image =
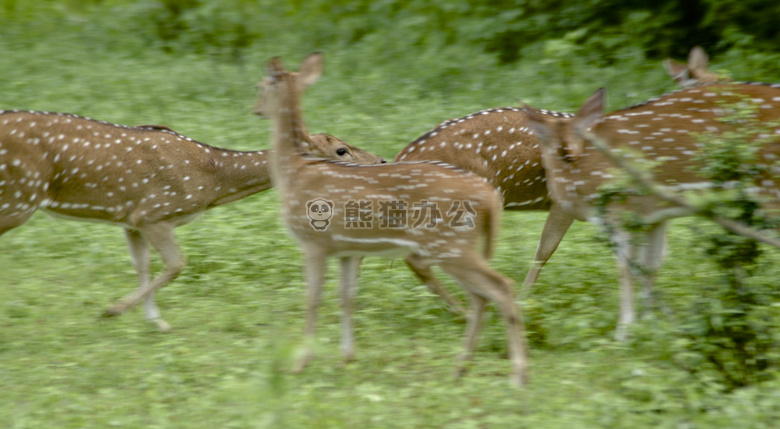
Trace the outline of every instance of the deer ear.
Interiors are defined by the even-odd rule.
[[[678,62],[668,58],[663,61],[663,65],[667,72],[670,77],[674,80],[680,85],[683,85],[684,82],[690,79],[689,72],[687,65]]]
[[[584,153],[584,143],[581,137],[582,133],[591,127],[603,117],[604,100],[606,91],[604,88],[600,88],[585,101],[578,111],[574,118],[571,119],[570,126],[574,132],[568,136],[574,141],[568,142],[566,147],[568,158],[575,159]]]
[[[550,137],[549,125],[543,116],[534,108],[526,104],[520,109],[526,114],[526,124],[533,134],[538,135],[541,140],[546,143]]]
[[[278,80],[282,74],[285,70],[280,57],[273,57],[268,63],[266,67],[267,71],[267,76],[274,80]]]
[[[558,156],[565,161],[571,162],[582,152],[575,149],[583,145],[569,142],[565,133],[562,132],[568,124],[569,119],[554,118],[546,117],[538,111],[527,105],[522,108],[526,115],[526,126],[530,129],[532,133],[538,136],[544,145],[557,147]],[[553,136],[558,139],[553,142]]]
[[[706,71],[709,66],[709,61],[708,56],[704,50],[701,46],[696,46],[690,50],[688,61],[688,68],[692,70],[702,70]]]
[[[588,128],[603,117],[604,101],[606,92],[605,88],[600,88],[587,99],[579,109],[573,122],[577,128],[583,130]]]
[[[300,77],[300,81],[304,86],[308,86],[316,82],[320,77],[322,73],[323,63],[323,54],[320,52],[313,52],[304,59],[301,65],[299,73]]]

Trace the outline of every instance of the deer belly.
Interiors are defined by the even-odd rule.
[[[335,250],[334,256],[360,256],[367,255],[388,257],[392,258],[401,257],[419,251],[420,245],[415,241],[402,238],[392,237],[381,237],[367,238],[335,234],[332,236],[333,246]],[[346,250],[339,250],[343,246]]]

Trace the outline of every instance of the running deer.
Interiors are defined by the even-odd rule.
[[[523,385],[526,379],[527,360],[522,317],[515,303],[513,282],[490,268],[487,263],[499,225],[501,212],[501,198],[483,178],[458,168],[432,162],[398,163],[368,166],[322,160],[312,160],[300,155],[300,149],[310,140],[300,113],[299,101],[302,91],[320,77],[323,55],[314,52],[304,60],[298,73],[286,71],[277,57],[268,63],[267,76],[261,83],[255,112],[273,121],[271,173],[279,187],[284,222],[300,244],[304,253],[308,287],[304,350],[293,369],[301,371],[312,358],[311,344],[314,337],[316,312],[323,284],[327,257],[339,258],[341,270],[340,295],[342,310],[342,351],[346,361],[353,359],[354,352],[351,316],[360,261],[367,255],[403,256],[417,266],[437,265],[454,277],[469,294],[472,310],[468,317],[463,354],[459,357],[458,374],[462,374],[475,346],[487,301],[495,303],[505,322],[512,370],[510,381],[515,385]]]
[[[543,266],[553,254],[573,221],[572,217],[552,203],[549,197],[544,169],[542,164],[539,137],[529,129],[527,115],[521,108],[505,107],[479,111],[463,117],[446,121],[409,144],[395,156],[394,161],[441,161],[470,171],[487,179],[502,195],[504,210],[520,211],[531,210],[550,210],[541,235],[534,261],[523,283],[524,288],[530,287],[536,282]],[[443,297],[455,312],[461,312],[459,305],[438,282],[430,270],[410,265],[411,270],[436,293]],[[571,114],[541,110],[540,113],[551,118],[568,118]]]
[[[758,137],[765,139],[759,154],[759,165],[767,171],[756,178],[754,190],[764,202],[764,209],[780,210],[780,125],[780,85],[756,84],[715,84],[677,91],[629,108],[603,115],[604,91],[600,90],[590,97],[573,118],[551,118],[526,107],[531,126],[544,140],[542,154],[552,198],[562,208],[577,219],[607,226],[615,244],[621,281],[620,314],[615,338],[622,340],[626,338],[626,328],[636,320],[629,260],[637,256],[643,274],[644,294],[648,296],[656,272],[663,259],[665,222],[671,218],[692,215],[691,211],[651,195],[630,197],[625,203],[609,203],[606,216],[598,216],[595,206],[600,186],[610,182],[615,165],[581,134],[589,128],[592,135],[608,143],[612,151],[638,150],[647,162],[663,162],[652,170],[654,180],[668,190],[678,192],[712,188],[712,184],[696,172],[700,165],[692,158],[702,146],[701,136],[714,133],[718,135],[739,129],[739,123],[722,119],[729,112],[728,103],[750,101],[756,108],[756,119],[773,130]],[[651,223],[639,245],[616,220],[622,211],[635,211]]]
[[[689,53],[687,64],[682,64],[670,58],[663,61],[663,65],[669,75],[683,88],[690,88],[695,86],[720,82],[726,82],[731,80],[726,76],[722,76],[709,70],[709,59],[704,49],[699,46],[695,46]]]
[[[1,111],[0,116],[0,235],[24,223],[39,209],[71,219],[105,222],[123,227],[132,259],[139,277],[139,288],[105,311],[105,315],[114,317],[145,299],[145,316],[165,332],[171,327],[162,319],[154,298],[154,291],[178,276],[185,263],[175,239],[174,228],[189,222],[205,210],[243,198],[272,187],[268,169],[269,155],[267,151],[245,152],[222,149],[202,144],[162,126],[127,127],[69,114],[26,111]],[[333,136],[316,135],[304,150],[311,155],[367,163],[384,162],[379,158],[346,144]],[[156,279],[150,280],[149,243],[159,253],[166,267]]]

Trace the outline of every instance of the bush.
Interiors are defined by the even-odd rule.
[[[704,251],[722,274],[721,280],[708,285],[681,324],[679,335],[684,338],[682,358],[675,361],[693,374],[706,371],[717,373],[722,384],[730,389],[769,379],[771,373],[780,363],[780,353],[776,350],[780,339],[777,307],[771,306],[780,296],[769,283],[751,279],[760,268],[759,261],[763,251],[755,240],[726,231],[703,233],[707,244]],[[771,166],[760,166],[759,151],[775,124],[758,123],[755,118],[759,107],[755,101],[745,99],[723,107],[729,113],[720,121],[740,124],[740,128],[732,132],[700,136],[703,147],[697,157],[703,166],[699,171],[710,181],[727,189],[715,193],[724,194],[713,209],[717,216],[732,218],[758,230],[777,228],[777,220],[768,218],[760,212],[758,201],[747,192],[757,178],[766,173]],[[691,360],[699,364],[691,366]]]

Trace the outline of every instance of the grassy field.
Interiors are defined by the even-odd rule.
[[[164,335],[145,322],[139,308],[111,321],[97,318],[109,304],[135,288],[136,277],[119,227],[59,220],[41,213],[0,239],[0,427],[7,428],[304,428],[437,428],[595,428],[599,427],[728,428],[773,427],[780,418],[780,381],[776,379],[726,392],[713,378],[684,371],[675,362],[672,330],[682,312],[719,276],[697,244],[708,223],[690,219],[673,224],[668,254],[657,288],[674,315],[652,315],[638,325],[633,341],[621,345],[610,340],[617,314],[617,278],[611,253],[592,226],[576,223],[542,275],[537,289],[518,297],[530,331],[531,383],[525,390],[510,389],[503,326],[491,312],[469,375],[457,381],[451,375],[465,325],[414,279],[401,260],[370,258],[363,264],[356,312],[358,361],[345,367],[340,361],[336,267],[332,266],[320,314],[316,359],[303,375],[286,372],[302,337],[304,287],[301,254],[279,220],[277,193],[272,190],[214,210],[177,232],[189,265],[180,277],[157,295],[161,310],[175,331]],[[291,68],[316,46],[262,45],[236,63],[197,54],[167,55],[155,50],[128,51],[97,44],[95,35],[38,33],[26,39],[0,38],[2,108],[69,112],[122,124],[164,124],[203,143],[235,149],[267,149],[269,124],[250,115],[255,86],[269,57],[281,54]],[[587,67],[587,59],[548,58],[548,63],[521,63],[502,67],[477,59],[454,75],[432,59],[407,57],[404,64],[382,59],[380,53],[326,50],[325,76],[305,97],[305,117],[311,132],[328,132],[389,159],[407,143],[444,120],[482,109],[526,102],[549,109],[572,110],[591,92],[602,85],[610,89],[610,108],[622,107],[674,88],[659,65],[632,58],[612,68]],[[506,213],[493,267],[520,283],[526,274],[545,217],[544,213]],[[767,251],[755,281],[773,285],[780,276],[779,253]]]

